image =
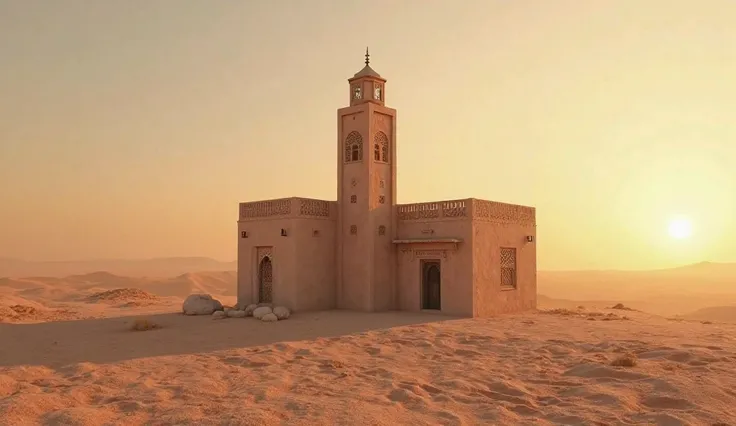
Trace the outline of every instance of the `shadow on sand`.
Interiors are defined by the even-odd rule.
[[[288,320],[275,323],[266,323],[250,318],[232,318],[221,320],[213,320],[208,316],[185,316],[179,313],[175,313],[28,324],[0,324],[0,367],[27,365],[41,365],[54,368],[79,362],[108,363],[148,357],[207,353],[213,351],[249,347],[291,341],[309,340],[324,337],[333,337],[393,327],[459,319],[435,314],[398,312],[366,313],[333,310],[327,311],[295,314]],[[142,316],[160,325],[159,329],[147,331],[130,331],[133,321]]]

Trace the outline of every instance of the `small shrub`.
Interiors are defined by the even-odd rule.
[[[161,326],[146,318],[138,318],[134,320],[134,321],[131,327],[131,331],[146,331],[160,328]]]
[[[611,363],[612,366],[623,367],[635,367],[637,364],[637,359],[635,355],[631,354],[625,354],[625,355],[615,358]]]

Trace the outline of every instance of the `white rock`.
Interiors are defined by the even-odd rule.
[[[241,310],[236,310],[235,309],[227,311],[227,316],[233,318],[241,318],[246,317],[246,312]]]
[[[278,321],[278,320],[277,316],[273,313],[267,313],[261,317],[261,321],[268,322],[274,322]]]
[[[284,320],[289,318],[290,316],[290,312],[287,308],[282,306],[278,306],[273,309],[273,312],[279,320]]]
[[[257,319],[261,319],[264,315],[271,313],[272,313],[272,309],[268,307],[257,307],[253,312],[253,317]]]
[[[244,311],[246,314],[246,316],[252,316],[253,314],[253,313],[258,306],[255,304],[251,304],[247,306],[246,306],[244,310]]]
[[[211,295],[207,294],[192,294],[184,301],[182,309],[185,315],[210,315],[216,311],[221,311],[223,307],[219,300],[213,299]]]
[[[227,316],[226,312],[222,311],[215,311],[212,315],[212,319],[223,319],[227,318]]]

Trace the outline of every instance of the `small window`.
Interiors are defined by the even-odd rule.
[[[380,188],[384,188],[385,186],[385,182],[384,180],[380,180],[379,182],[379,186]]]
[[[378,199],[380,205],[381,204],[385,204],[385,197],[384,195],[380,195]]]
[[[380,161],[381,157],[381,150],[379,145],[375,143],[374,148],[374,160],[376,161]]]
[[[517,271],[516,248],[501,248],[500,255],[501,285],[502,288],[512,289],[517,287]]]
[[[350,203],[357,203],[357,196],[355,195],[351,195],[350,199]]]
[[[378,235],[382,235],[381,236],[385,235],[386,231],[386,227],[384,225],[380,225],[378,228]]]
[[[350,234],[353,235],[357,235],[357,225],[351,225],[350,230]]]
[[[313,229],[313,237],[319,237],[320,233],[320,231],[315,229],[314,231]]]
[[[376,161],[380,161],[385,163],[389,163],[389,141],[387,135],[379,130],[374,136],[374,143],[377,148],[378,152],[375,156],[376,156]]]
[[[351,131],[348,135],[345,142],[345,162],[362,161],[362,156],[363,144],[362,137],[359,132],[355,131]]]

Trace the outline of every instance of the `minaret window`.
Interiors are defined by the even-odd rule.
[[[363,149],[362,136],[357,131],[353,131],[348,134],[345,143],[345,162],[352,162],[361,161],[363,156]]]
[[[375,160],[387,163],[389,162],[389,142],[388,138],[385,133],[380,131],[375,134],[374,139],[374,150],[375,148],[374,156]],[[380,151],[380,157],[379,154],[379,149]]]

